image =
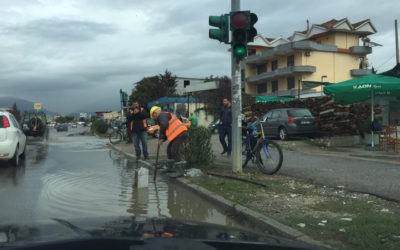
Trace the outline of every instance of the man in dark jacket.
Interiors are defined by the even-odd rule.
[[[148,127],[146,118],[149,118],[147,111],[144,107],[140,107],[139,103],[136,100],[132,105],[130,109],[130,116],[128,116],[128,121],[129,126],[128,128],[131,132],[134,144],[135,151],[137,159],[140,159],[141,153],[140,143],[142,144],[142,148],[144,159],[148,159],[149,153],[148,155],[147,140],[147,127]]]
[[[223,108],[220,114],[220,117],[219,138],[222,145],[223,149],[222,155],[226,153],[227,153],[228,157],[231,155],[232,145],[232,113],[231,104],[227,98],[223,98]],[[224,137],[228,137],[228,145],[226,142]]]

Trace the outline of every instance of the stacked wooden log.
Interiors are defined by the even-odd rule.
[[[270,110],[280,108],[308,108],[316,118],[319,126],[319,132],[323,135],[331,136],[336,135],[362,135],[369,129],[370,121],[370,105],[366,103],[353,104],[349,105],[336,104],[333,98],[324,96],[325,97],[318,97],[303,99],[298,99],[291,101],[283,101],[260,103],[253,104],[250,108],[244,109],[244,114],[247,116],[254,116],[261,117]],[[381,111],[379,107],[375,105],[375,114],[379,115]]]

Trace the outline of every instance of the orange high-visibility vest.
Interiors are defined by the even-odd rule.
[[[168,141],[170,142],[176,138],[179,135],[184,132],[188,130],[187,128],[175,115],[171,114],[170,113],[171,117],[169,121],[169,126],[167,130],[166,131],[166,136]]]

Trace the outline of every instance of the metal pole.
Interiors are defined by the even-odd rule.
[[[374,120],[374,94],[372,90],[371,101],[371,125]],[[375,146],[374,143],[375,145],[374,140],[374,133],[372,129],[371,132],[371,147],[373,147]]]
[[[398,35],[398,31],[397,18],[395,21],[395,33],[396,49],[396,64],[399,64],[400,63],[399,52],[399,46]]]
[[[236,61],[233,55],[233,48],[231,48],[232,58],[232,82],[231,86],[232,106],[232,172],[242,172],[242,158],[241,127],[241,112],[242,108],[241,97],[241,76],[240,63],[236,62]],[[240,10],[240,0],[231,0],[231,10],[232,12]]]

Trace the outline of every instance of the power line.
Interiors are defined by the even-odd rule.
[[[390,58],[382,64],[375,69],[377,70],[387,63],[397,55],[393,54],[391,58]]]

